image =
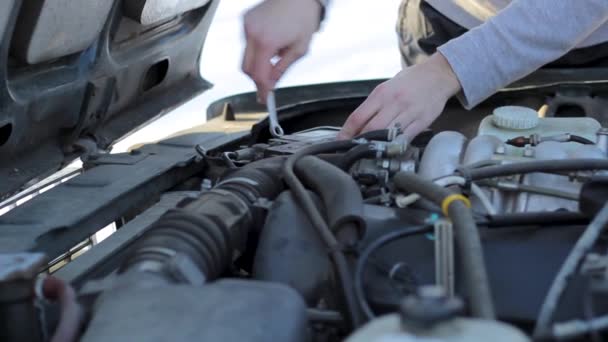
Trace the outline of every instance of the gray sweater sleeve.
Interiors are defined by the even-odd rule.
[[[451,40],[437,49],[449,62],[460,82],[463,90],[459,97],[464,106],[470,109],[503,87],[525,76],[546,64],[559,58],[578,45],[608,20],[608,0],[514,0],[511,4],[488,21],[457,38]]]

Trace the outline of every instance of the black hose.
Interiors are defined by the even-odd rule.
[[[376,157],[377,151],[372,144],[363,144],[356,146],[343,154],[342,160],[340,161],[339,166],[342,170],[347,171],[358,161],[365,158],[371,158]]]
[[[584,215],[578,212],[560,211],[555,211],[553,212],[534,212],[518,213],[499,215],[489,215],[484,217],[486,218],[476,221],[478,225],[490,228],[496,228],[520,226],[551,225],[551,226],[560,225],[586,225],[589,223],[589,219]]]
[[[381,130],[376,130],[363,133],[353,138],[354,139],[362,139],[378,141],[389,141],[390,137],[390,129],[379,129]]]
[[[477,180],[489,178],[508,176],[519,174],[538,172],[552,173],[565,172],[585,171],[592,170],[608,170],[608,160],[602,159],[572,159],[564,160],[560,159],[558,160],[540,160],[484,167],[473,169],[465,168],[467,177],[472,180]]]
[[[447,203],[447,215],[452,220],[457,237],[456,242],[463,261],[465,276],[471,300],[472,311],[475,316],[488,319],[495,319],[494,308],[480,239],[476,224],[471,211],[462,200],[454,200]],[[446,199],[454,194],[447,189],[442,187],[411,172],[398,172],[393,179],[397,188],[409,192],[416,193],[442,207]]]
[[[365,222],[361,216],[363,209],[363,199],[359,188],[357,184],[350,175],[333,165],[314,156],[304,156],[295,164],[295,172],[304,185],[320,196],[324,205],[326,215],[329,227],[335,234],[340,229],[346,227],[354,228],[354,236],[357,240],[363,237],[365,230]]]
[[[560,269],[547,294],[541,307],[534,331],[534,336],[539,337],[547,334],[550,330],[550,325],[557,307],[569,281],[578,268],[581,262],[598,239],[600,235],[608,225],[608,203],[606,203],[601,210],[595,217],[573,247]]]
[[[289,157],[283,166],[283,173],[284,179],[293,193],[300,205],[307,214],[327,247],[333,263],[337,275],[338,281],[343,293],[343,298],[348,316],[349,323],[355,327],[360,325],[361,319],[355,298],[351,275],[346,258],[339,243],[329,228],[321,214],[317,209],[313,201],[308,194],[307,190],[296,176],[294,170],[295,163],[303,156],[337,151],[351,148],[356,144],[351,141],[334,141],[310,146],[299,151]]]
[[[595,145],[595,142],[581,136],[575,135],[570,135],[570,141],[572,142],[576,142],[582,144],[591,145]]]
[[[354,290],[357,302],[366,316],[368,320],[374,319],[375,315],[366,298],[363,286],[363,274],[369,258],[378,249],[395,240],[410,236],[427,233],[432,231],[432,228],[428,226],[424,226],[420,227],[409,227],[383,235],[368,245],[360,254],[356,267],[354,277]]]
[[[264,162],[252,163],[231,173],[210,191],[203,192],[199,198],[189,199],[179,204],[179,208],[169,211],[153,224],[137,242],[121,266],[119,273],[125,273],[129,271],[150,273],[150,265],[154,265],[155,272],[167,281],[177,283],[203,283],[218,277],[224,272],[237,255],[235,253],[245,251],[247,244],[247,239],[253,227],[261,221],[261,211],[253,203],[259,198],[274,199],[283,188],[282,182],[277,182],[277,176],[282,165],[281,160],[271,158]],[[176,258],[186,259],[197,269],[192,275],[198,272],[193,279],[175,271]],[[144,277],[133,277],[135,281],[146,281]]]
[[[315,309],[309,308],[307,311],[308,318],[310,322],[317,323],[340,324],[342,324],[344,320],[342,316],[339,312],[326,310]]]

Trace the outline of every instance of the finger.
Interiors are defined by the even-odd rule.
[[[256,84],[258,91],[258,98],[264,104],[268,92],[272,89],[273,83],[271,78],[272,66],[271,60],[277,51],[266,45],[261,45],[256,45],[252,65],[251,75],[250,75]]]
[[[292,64],[303,56],[305,55],[305,49],[298,47],[290,47],[290,48],[281,53],[281,58],[273,68],[272,75],[272,79],[275,84],[283,75]]]
[[[424,129],[428,127],[428,124],[425,122],[420,120],[416,120],[406,126],[401,126],[404,127],[403,134],[404,135],[408,138],[406,139],[411,142],[417,135],[421,133]]]
[[[380,96],[375,96],[373,92],[349,117],[348,117],[341,130],[338,136],[338,139],[349,139],[357,135],[380,109],[382,104]]]
[[[256,95],[256,99],[258,103],[262,104],[266,104],[267,100],[267,92],[266,95],[263,95],[263,91],[262,89],[264,88],[262,84],[258,82],[255,82],[256,88],[257,90]]]
[[[400,127],[401,129],[402,135],[404,130],[416,120],[414,117],[410,116],[397,115],[393,120],[387,127],[389,128]]]
[[[245,48],[243,56],[242,65],[242,69],[245,74],[250,75],[252,67],[253,62],[253,58],[255,54],[255,40],[251,33],[251,21],[249,18],[249,14],[243,15],[243,33],[245,40]]]
[[[386,106],[380,110],[378,114],[373,117],[363,128],[360,133],[364,133],[370,131],[382,129],[389,127],[390,123],[394,120],[401,111],[398,107],[394,106]]]
[[[251,73],[253,61],[253,57],[255,54],[254,49],[255,51],[254,44],[250,43],[248,38],[245,49],[243,57],[242,66],[242,71],[246,74],[250,76],[251,76]]]

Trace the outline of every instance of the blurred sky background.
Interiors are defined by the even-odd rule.
[[[321,31],[314,38],[309,54],[291,68],[280,82],[278,87],[328,82],[391,77],[400,70],[400,62],[395,31],[395,23],[400,0],[333,0],[328,16]],[[137,143],[161,139],[170,134],[205,122],[206,110],[209,104],[218,99],[243,92],[254,91],[254,86],[248,77],[241,72],[241,61],[244,45],[244,39],[242,29],[242,16],[245,11],[259,2],[259,0],[222,0],[214,17],[203,51],[201,63],[201,72],[204,78],[214,84],[213,88],[158,120],[119,142],[114,147],[113,152],[122,152]]]

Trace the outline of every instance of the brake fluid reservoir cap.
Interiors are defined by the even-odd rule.
[[[492,119],[494,125],[500,128],[515,130],[525,130],[537,127],[539,120],[538,113],[534,110],[526,107],[518,106],[505,106],[501,107],[494,108]]]

